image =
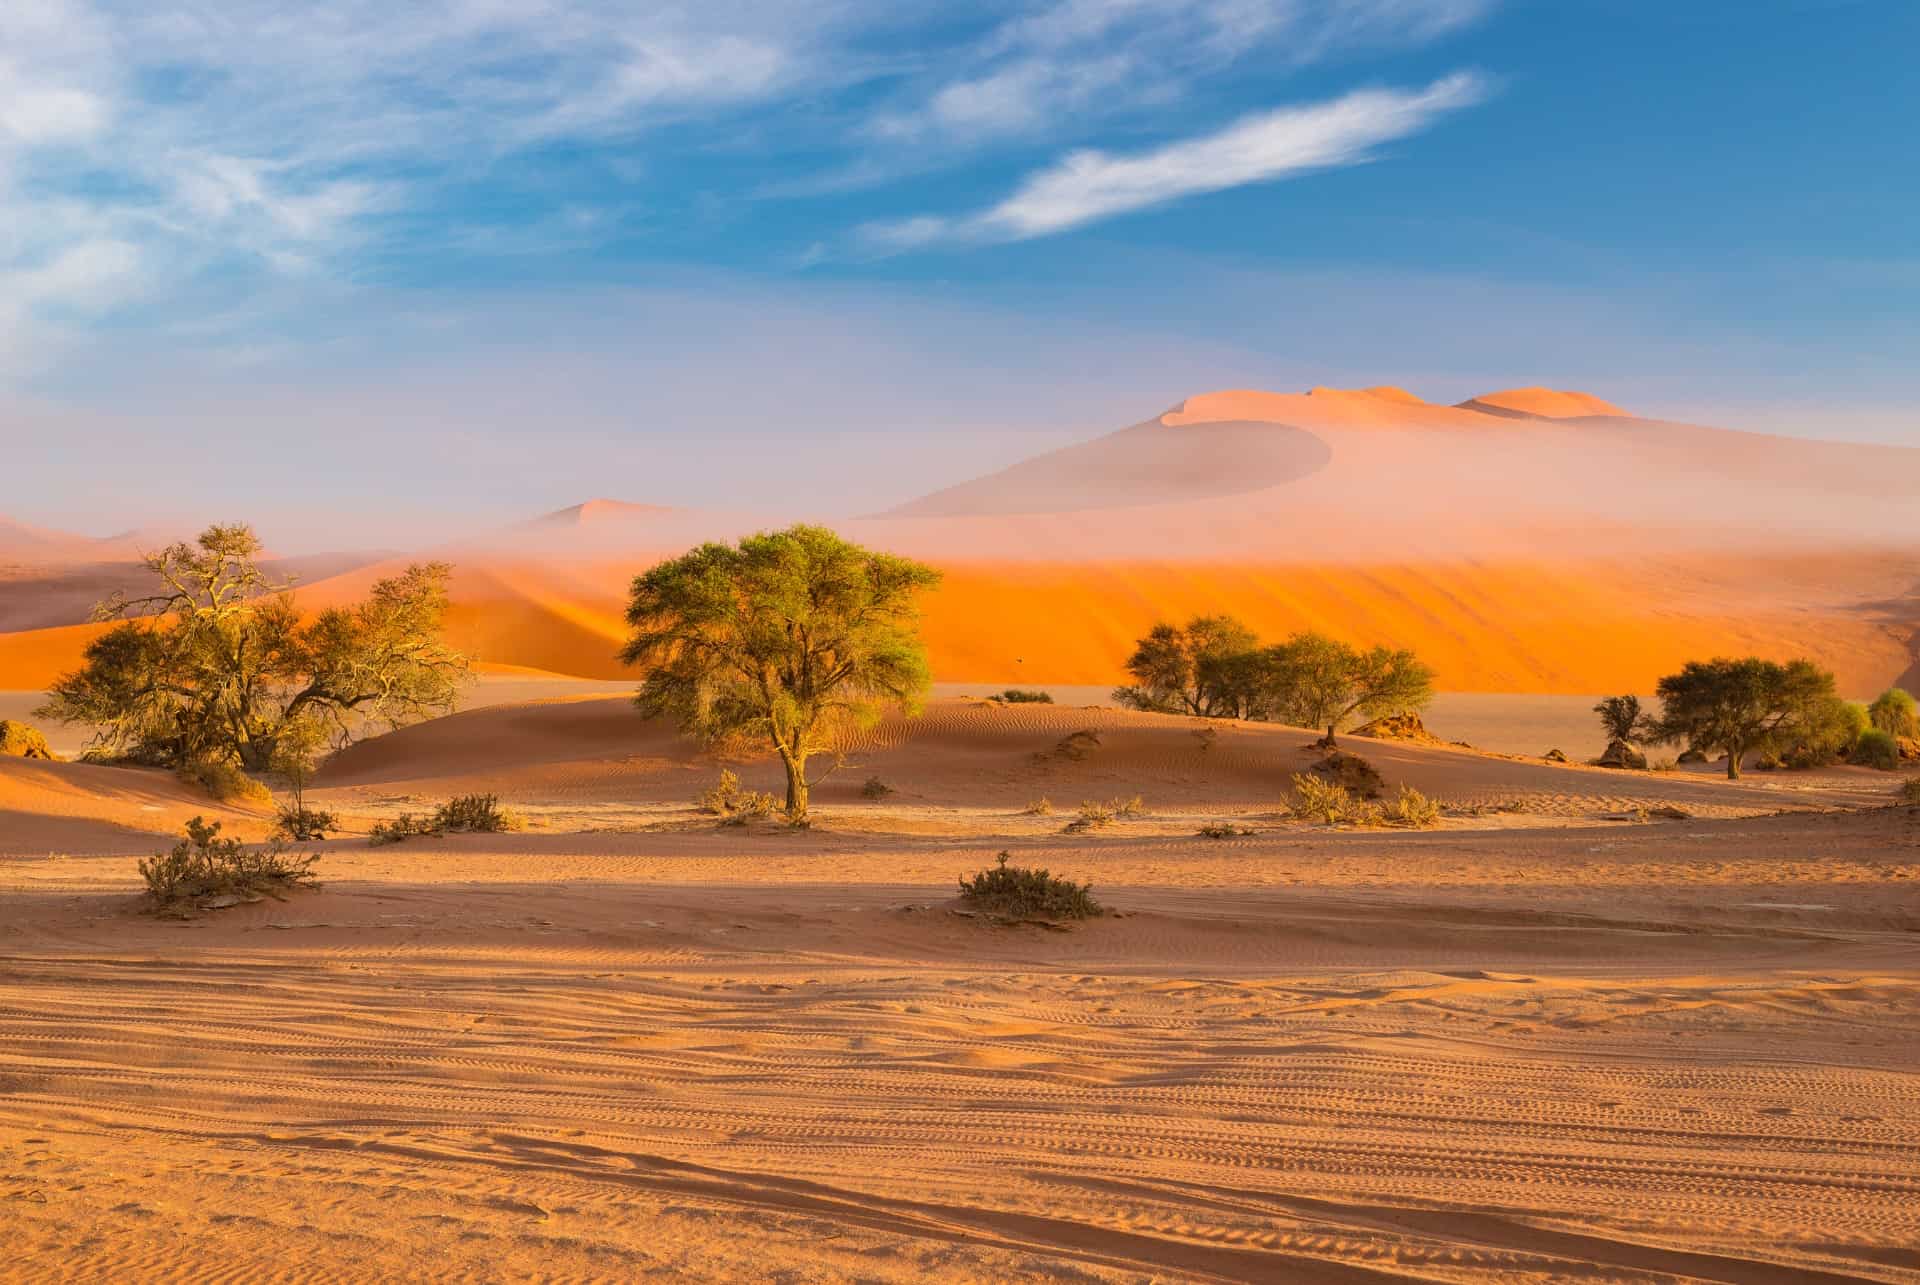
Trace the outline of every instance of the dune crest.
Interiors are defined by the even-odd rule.
[[[1593,395],[1571,390],[1556,390],[1536,385],[1478,395],[1458,404],[1458,408],[1489,414],[1554,419],[1597,417],[1633,418],[1632,413]]]

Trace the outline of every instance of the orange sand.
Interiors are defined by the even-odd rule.
[[[716,766],[615,699],[478,710],[362,744],[327,767],[315,796],[352,823],[496,783],[530,829],[372,848],[353,836],[320,845],[326,888],[176,923],[136,913],[134,863],[173,821],[174,786],[157,774],[0,761],[0,1228],[20,1279],[659,1279],[1915,1282],[1920,1279],[1920,1104],[1910,1083],[1920,1056],[1920,810],[1830,811],[1886,798],[1888,777],[1860,770],[1759,776],[1739,786],[1688,774],[1618,773],[1355,740],[1390,778],[1517,810],[1453,818],[1437,833],[1326,832],[1277,819],[1274,784],[1301,760],[1302,730],[1224,725],[1206,750],[1182,718],[943,701],[920,723],[885,722],[821,789],[815,830],[718,829],[686,805]],[[952,880],[999,849],[1081,878],[1123,914],[1062,933],[951,916]],[[1041,791],[1061,802],[1141,792],[1147,815],[1083,837],[1020,808]],[[1682,801],[1697,819],[1634,825],[1600,818],[1626,801]],[[1231,818],[1256,833],[1220,842],[1192,834],[1201,817]],[[1061,735],[1091,726],[1101,740],[1083,759],[1053,752]],[[857,796],[869,773],[899,789],[879,804]]]

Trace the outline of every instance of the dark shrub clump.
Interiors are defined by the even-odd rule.
[[[523,829],[523,823],[519,817],[499,807],[496,794],[477,794],[456,797],[441,805],[428,817],[403,812],[390,823],[375,823],[370,832],[370,842],[376,845],[400,842],[413,837],[441,837],[450,833],[498,833]]]
[[[1851,762],[1885,771],[1895,771],[1899,764],[1899,744],[1892,734],[1878,728],[1872,728],[1861,733],[1853,748]]]
[[[327,811],[299,806],[278,808],[274,833],[276,837],[297,842],[320,841],[327,839],[328,833],[339,829],[336,815]]]
[[[1090,885],[1052,876],[1048,870],[1010,865],[1010,852],[1000,852],[995,865],[959,881],[960,895],[970,906],[1001,919],[1082,919],[1105,914],[1104,908],[1090,896]]]
[[[1014,688],[1005,690],[993,699],[1008,703],[1054,703],[1051,695],[1044,691]]]

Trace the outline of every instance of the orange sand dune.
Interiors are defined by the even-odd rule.
[[[1163,562],[1063,563],[945,563],[945,583],[925,601],[925,631],[937,679],[957,682],[1114,683],[1133,641],[1158,620],[1229,610],[1270,638],[1313,627],[1362,643],[1413,646],[1434,665],[1446,690],[1528,692],[1644,691],[1686,659],[1717,654],[1806,655],[1835,670],[1847,692],[1868,696],[1909,674],[1920,613],[1920,555],[1889,553],[1772,558],[1758,564],[1715,557],[1551,562],[1507,560],[1361,566]],[[614,657],[625,639],[624,606],[628,582],[655,554],[624,561],[523,561],[475,552],[455,565],[448,638],[481,661],[591,678],[630,678]],[[0,688],[42,688],[79,663],[81,651],[101,625],[0,634]],[[314,606],[356,598],[389,565],[310,585],[301,600]]]
[[[878,516],[836,522],[852,539],[930,560],[949,574],[926,608],[936,677],[949,681],[1113,682],[1133,640],[1159,619],[1230,610],[1271,636],[1311,626],[1359,641],[1412,646],[1431,659],[1449,690],[1535,692],[1643,691],[1683,659],[1729,651],[1812,656],[1835,669],[1849,692],[1867,695],[1911,672],[1920,612],[1920,450],[1813,441],[1633,418],[1588,395],[1527,388],[1476,399],[1479,409],[1434,405],[1387,386],[1290,394],[1235,389],[1196,396],[1158,418],[943,489]],[[730,537],[771,524],[749,516],[593,501],[483,540],[432,551],[456,564],[449,635],[482,661],[589,677],[614,678],[629,578],[699,539]],[[0,687],[38,688],[75,663],[89,632],[70,628],[0,633]],[[352,600],[399,563],[387,562],[307,585],[301,601],[311,607]],[[77,591],[51,582],[15,586],[4,617],[41,620],[29,598]]]
[[[1622,417],[1630,414],[1611,403],[1590,394],[1534,386],[1479,395],[1460,404],[1461,408],[1496,413],[1506,412],[1548,418],[1574,418],[1594,416]]]

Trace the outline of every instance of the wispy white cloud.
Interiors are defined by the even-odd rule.
[[[141,300],[183,300],[211,281],[257,296],[269,277],[338,284],[416,249],[439,254],[575,253],[631,231],[640,208],[661,228],[676,205],[710,214],[727,191],[669,191],[674,153],[775,152],[788,143],[808,157],[804,172],[777,164],[755,172],[741,198],[872,185],[913,166],[948,166],[988,145],[1087,138],[1116,112],[1176,105],[1209,75],[1239,65],[1285,66],[1363,44],[1424,40],[1466,24],[1496,0],[987,0],[960,13],[927,0],[729,0],[652,4],[610,0],[0,0],[0,367],[39,363],[55,330],[77,334],[82,318]],[[589,160],[607,180],[603,191],[544,191],[536,157]],[[75,266],[116,246],[112,275],[141,287],[106,297]],[[898,228],[900,237],[951,235],[950,223]],[[229,312],[217,295],[197,299],[214,316]]]
[[[866,127],[878,139],[972,143],[1013,135],[1056,135],[1091,118],[1152,109],[1185,96],[1201,83],[1257,56],[1262,69],[1303,65],[1350,47],[1421,43],[1471,23],[1490,8],[1493,0],[1058,0],[1015,13],[958,56],[960,64],[907,105],[878,115]]]
[[[1443,115],[1481,101],[1487,90],[1482,77],[1459,72],[1418,91],[1368,89],[1310,106],[1290,107],[1248,116],[1218,132],[1125,156],[1085,148],[1028,177],[1010,197],[979,213],[959,217],[928,215],[866,225],[860,235],[870,246],[885,250],[905,250],[944,241],[1009,241],[1059,233],[1100,219],[1165,204],[1186,197],[1368,161],[1377,145],[1419,132]]]

